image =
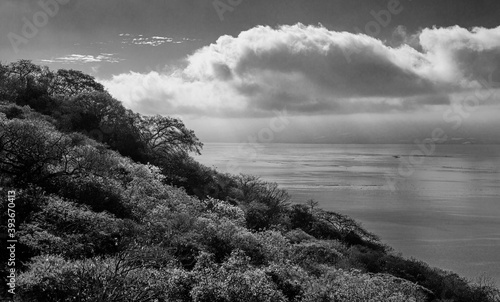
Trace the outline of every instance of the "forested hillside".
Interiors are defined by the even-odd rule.
[[[453,273],[430,267],[423,262],[398,255],[349,217],[317,208],[312,201],[291,205],[289,195],[276,185],[251,176],[223,174],[197,163],[189,154],[201,152],[203,145],[181,120],[160,116],[144,116],[126,109],[90,76],[74,70],[53,71],[26,61],[0,65],[0,208],[1,218],[0,233],[8,234],[7,191],[15,191],[16,281],[14,291],[8,284],[7,253],[1,252],[2,296],[13,301],[117,301],[143,302],[178,301],[270,301],[393,301],[500,301],[498,291],[484,282],[470,282]]]

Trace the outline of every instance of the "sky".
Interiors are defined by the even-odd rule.
[[[181,117],[203,142],[305,143],[417,143],[429,139],[451,143],[500,143],[500,0],[155,0],[0,0],[0,60],[3,64],[25,58],[54,69],[77,69],[92,75],[128,108],[143,114]]]

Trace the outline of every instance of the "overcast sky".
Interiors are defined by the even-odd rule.
[[[127,107],[144,114],[160,114],[182,117],[203,141],[247,142],[250,136],[264,142],[369,143],[409,143],[431,137],[434,130],[439,128],[453,142],[500,143],[500,0],[183,0],[26,0],[0,0],[0,59],[4,64],[23,58],[54,68],[77,69],[93,75],[107,87],[108,91]]]

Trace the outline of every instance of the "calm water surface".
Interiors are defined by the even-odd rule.
[[[207,143],[204,148],[203,155],[196,157],[199,161],[222,172],[229,172],[228,167],[238,167],[242,173],[257,175],[267,180],[276,182],[291,193],[294,202],[301,203],[313,198],[325,209],[347,214],[361,222],[370,231],[380,236],[381,240],[407,256],[423,260],[432,265],[451,270],[472,279],[484,274],[490,276],[500,286],[500,145],[439,145],[431,156],[413,158],[421,162],[414,166],[414,173],[410,176],[401,176],[398,170],[402,159],[407,159],[411,152],[417,148],[413,145],[326,145],[304,144],[270,144],[251,152],[248,148],[241,148],[241,144]]]

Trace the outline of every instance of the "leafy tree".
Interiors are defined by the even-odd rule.
[[[0,101],[4,101],[9,98],[10,98],[8,88],[7,90],[8,76],[8,67],[0,62]]]
[[[193,131],[186,128],[182,121],[178,119],[157,115],[155,116],[145,116],[139,117],[136,121],[136,125],[140,131],[141,139],[145,144],[148,152],[154,156],[162,158],[167,158],[173,154],[194,152],[199,153],[203,145],[195,135]]]
[[[245,211],[246,225],[249,229],[257,231],[267,229],[271,227],[272,219],[269,214],[270,211],[268,206],[264,204],[257,202],[253,202],[245,206]]]
[[[12,82],[14,86],[19,92],[24,91],[28,91],[31,86],[35,84],[36,79],[43,75],[43,73],[47,71],[47,69],[34,64],[29,60],[19,60],[19,61],[9,64],[7,71],[7,76]]]
[[[126,110],[120,102],[113,98],[106,92],[87,92],[78,94],[66,101],[63,107],[63,111],[64,115],[59,126],[67,131],[75,131],[84,133],[93,138],[99,141],[107,144],[113,149],[118,151],[123,155],[128,156],[135,160],[144,161],[144,144],[140,140],[140,135],[139,131],[136,127],[135,122],[138,116],[129,110]]]
[[[61,176],[86,176],[90,175],[97,176],[110,176],[117,164],[117,154],[86,138],[73,134],[69,135],[60,132],[47,122],[36,119],[28,119],[22,120],[18,119],[8,120],[4,118],[0,120],[0,171],[18,179],[22,183],[33,183],[45,185],[44,181]]]
[[[22,60],[6,65],[0,65],[0,100],[7,100],[22,106],[28,105],[37,111],[46,114],[55,115],[59,113],[59,107],[62,105],[61,100],[75,96],[81,93],[104,92],[104,87],[92,77],[76,70],[60,70],[54,73],[45,66],[39,66],[28,60]]]
[[[52,95],[62,95],[66,97],[70,97],[78,95],[83,93],[104,92],[104,88],[103,85],[95,81],[94,77],[83,73],[83,72],[75,70],[67,70],[61,69],[57,71],[57,72],[52,83],[51,91],[50,91]]]
[[[165,181],[170,184],[185,188],[186,192],[191,195],[196,196],[201,199],[206,199],[207,196],[219,199],[227,199],[229,195],[226,189],[233,182],[231,178],[221,174],[216,171],[201,164],[185,153],[172,154],[167,157],[152,159],[152,162],[159,166],[166,177]]]
[[[84,206],[69,202],[56,197],[49,197],[40,211],[32,218],[32,222],[21,225],[19,229],[19,242],[30,248],[34,254],[47,253],[63,255],[67,257],[76,258],[90,257],[109,253],[113,253],[119,250],[121,243],[131,232],[130,227],[123,221],[118,219],[107,213],[97,213]]]
[[[297,228],[302,230],[310,234],[317,235],[313,233],[313,228],[315,221],[315,217],[310,209],[305,205],[300,204],[296,204],[291,207],[290,216],[291,228]]]
[[[428,301],[429,292],[424,288],[407,281],[385,275],[371,275],[356,271],[348,271],[332,269],[328,269],[321,278],[311,278],[308,285],[305,289],[303,302],[324,301],[337,301],[342,302],[359,301],[382,302],[421,302]]]
[[[336,244],[331,241],[315,240],[313,241],[300,243],[293,245],[291,254],[292,254],[291,258],[293,259],[295,263],[299,264],[304,267],[310,265],[327,264],[334,265],[344,256],[336,250]]]
[[[285,190],[280,189],[276,183],[271,183],[260,180],[258,177],[245,175],[242,175],[236,178],[237,195],[233,197],[240,200],[247,214],[247,226],[255,230],[268,228],[273,225],[281,225],[286,227],[288,223],[288,215],[290,196]]]
[[[284,190],[279,188],[278,184],[262,181],[259,177],[248,175],[242,175],[237,178],[237,186],[242,194],[241,199],[244,203],[257,202],[262,203],[268,206],[275,215],[288,209],[290,199],[290,195]]]
[[[74,113],[80,114],[82,115],[82,119],[81,123],[87,122],[89,125],[78,124],[74,126],[78,129],[101,128],[105,122],[107,127],[114,123],[119,121],[121,116],[125,115],[126,110],[121,103],[106,92],[84,92],[76,95],[68,101],[68,105]]]
[[[318,210],[315,215],[320,223],[324,223],[335,231],[331,233],[338,233],[343,241],[350,245],[364,245],[376,250],[383,250],[386,248],[379,243],[379,238],[375,235],[369,232],[359,225],[360,224],[353,219],[345,215],[329,211]],[[325,236],[328,240],[328,235]]]
[[[54,75],[47,67],[34,64],[28,60],[20,60],[0,69],[3,75],[0,78],[2,88],[0,94],[4,99],[22,106],[27,105],[42,113],[49,113],[57,108],[60,105],[58,101],[50,97],[50,88]]]
[[[29,270],[18,277],[19,294],[15,296],[15,301],[62,302],[85,302],[98,301],[121,302],[146,302],[165,301],[165,294],[168,277],[166,270],[161,270],[132,266],[127,253],[121,253],[115,257],[109,258],[93,258],[76,261],[68,261],[58,256],[47,255],[34,258]]]
[[[56,175],[60,172],[52,172],[51,168],[58,164],[62,157],[67,154],[71,143],[69,137],[55,130],[54,127],[46,122],[38,120],[22,120],[16,119],[12,120],[0,119],[0,172],[5,173],[15,178],[20,184],[27,183],[36,183]]]
[[[235,250],[224,264],[216,265],[209,254],[201,254],[194,269],[195,283],[191,291],[191,295],[194,302],[214,301],[229,302],[262,302],[269,301],[276,302],[281,301],[285,302],[286,298],[277,288],[265,271],[251,266],[247,257],[241,251]]]
[[[5,119],[33,119],[44,120],[48,122],[53,123],[55,120],[45,115],[43,115],[33,110],[28,106],[20,106],[13,103],[5,102],[0,102],[0,113],[5,114]]]

